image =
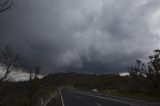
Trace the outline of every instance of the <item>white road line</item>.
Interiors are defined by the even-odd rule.
[[[54,97],[55,96],[51,96],[48,100],[46,100],[44,104],[41,105],[43,106],[47,106],[47,105]]]
[[[96,103],[96,105],[100,106],[104,106],[98,103]]]
[[[133,106],[148,106],[146,105],[145,105],[134,103],[124,101],[115,99],[108,98],[94,95],[90,94],[86,94],[84,93],[78,92],[79,94],[86,95],[98,98],[107,100],[111,100],[112,101],[121,103]]]
[[[65,106],[64,103],[61,91],[60,89],[60,94],[61,98],[62,106]]]

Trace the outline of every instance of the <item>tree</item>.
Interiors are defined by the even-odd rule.
[[[2,71],[4,72],[1,78],[0,79],[0,83],[5,80],[6,80],[8,75],[9,75],[13,68],[16,68],[21,66],[23,62],[22,56],[18,53],[16,52],[14,52],[14,50],[10,48],[7,46],[8,47],[4,47],[4,48],[0,50],[0,63],[1,63],[4,70]]]
[[[147,71],[146,75],[149,80],[150,81],[151,81],[155,89],[159,89],[160,87],[160,50],[156,50],[155,49],[154,54],[155,55],[149,56],[148,69],[148,73]]]
[[[144,63],[141,62],[143,61],[137,60],[137,62],[135,66],[131,66],[128,71],[130,75],[131,78],[135,80],[136,80],[136,84],[140,83],[141,81],[145,79],[146,84],[148,84],[150,89],[151,87],[153,91],[153,89],[155,90],[159,90],[160,88],[160,50],[155,50],[153,55],[149,56],[148,62]],[[144,83],[139,84],[142,85],[144,85]]]
[[[22,58],[19,53],[15,52],[14,50],[7,46],[5,47],[0,49],[0,65],[2,69],[3,69],[1,74],[0,77],[0,104],[4,103],[4,101],[6,102],[9,98],[10,96],[8,95],[13,95],[8,93],[9,92],[8,89],[8,84],[7,82],[8,78],[10,78],[11,76],[9,77],[9,75],[13,70],[11,69],[16,68],[17,68],[21,66],[23,62],[22,59]],[[3,93],[6,92],[5,94]]]
[[[144,63],[140,60],[136,60],[136,65],[129,67],[128,70],[129,73],[132,78],[143,77],[144,77],[146,72],[145,63]]]
[[[13,4],[13,0],[0,0],[0,13],[2,13],[6,11],[11,8],[11,7]]]
[[[39,88],[40,86],[40,81],[38,77],[39,74],[41,70],[41,67],[40,66],[36,66],[35,68],[34,66],[34,73],[30,71],[29,87],[28,90],[28,106],[33,106],[35,101],[33,99],[34,95]]]

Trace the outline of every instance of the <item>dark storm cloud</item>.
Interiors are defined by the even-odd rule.
[[[72,0],[40,0],[36,1],[30,0],[15,0],[15,3],[11,10],[7,12],[0,15],[0,18],[2,30],[1,31],[7,40],[12,45],[18,49],[24,56],[26,60],[31,64],[28,65],[41,65],[47,72],[64,71],[68,70],[72,71],[76,70],[85,71],[92,72],[90,71],[99,72],[124,71],[127,66],[131,64],[135,60],[139,58],[143,58],[151,53],[151,51],[160,47],[160,20],[159,22],[160,14],[160,4],[159,0],[116,0],[82,0],[78,1]]]

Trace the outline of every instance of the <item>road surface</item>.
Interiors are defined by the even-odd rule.
[[[64,89],[61,90],[61,96],[62,106],[160,106],[160,104],[158,103],[149,103],[141,101],[130,99],[120,97],[106,96],[102,96],[101,94],[101,96],[89,93],[79,92],[72,90],[64,88]]]

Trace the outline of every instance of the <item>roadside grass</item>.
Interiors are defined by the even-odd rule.
[[[143,100],[151,102],[160,102],[160,92],[150,92],[152,93],[146,92],[130,92],[124,91],[110,90],[104,90],[99,93],[101,93],[107,95],[115,96],[128,97],[130,98]]]
[[[4,106],[28,106],[28,100],[29,102],[27,89],[23,90],[25,91],[21,91],[15,95],[14,95],[8,99],[9,100],[2,105]],[[35,106],[39,106],[40,104],[40,99],[43,98],[44,100],[44,101],[48,99],[49,96],[50,98],[50,95],[54,93],[56,90],[54,87],[42,87],[40,88],[34,93],[32,98],[31,101],[32,104],[30,105]]]
[[[113,90],[112,88],[112,90],[110,89],[101,90],[103,89],[99,90],[98,91],[99,95],[100,94],[113,96],[126,97],[134,99],[142,100],[150,102],[160,102],[160,92],[140,92],[126,91]],[[77,88],[73,87],[77,90],[79,91],[90,92],[92,91],[88,89],[81,87],[83,88],[79,87],[75,87]]]

